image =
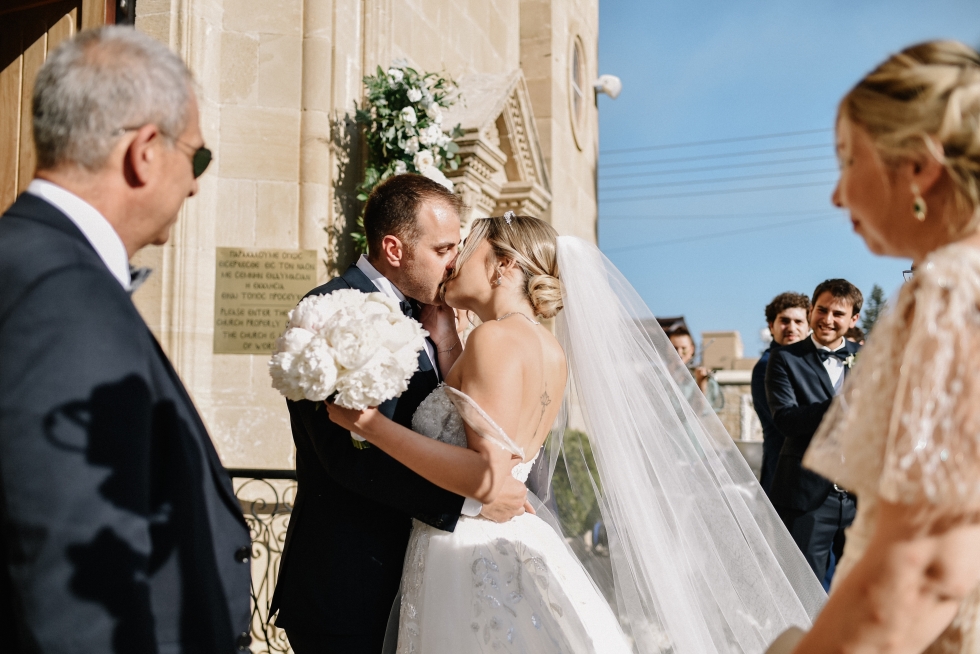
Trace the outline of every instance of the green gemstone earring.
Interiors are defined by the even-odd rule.
[[[927,212],[927,206],[925,201],[921,194],[917,184],[913,183],[911,189],[914,197],[913,208],[913,213],[915,217],[919,222],[923,222],[926,220]]]

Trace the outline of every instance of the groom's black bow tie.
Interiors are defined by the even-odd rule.
[[[817,353],[822,362],[826,362],[829,358],[833,357],[838,359],[843,363],[850,355],[845,346],[835,351],[830,351],[818,348]]]
[[[145,267],[136,267],[130,266],[130,270],[131,284],[129,292],[131,294],[135,292],[149,277],[152,273],[152,269]]]
[[[404,315],[418,320],[421,312],[421,307],[417,301],[408,298],[406,298],[398,303]]]

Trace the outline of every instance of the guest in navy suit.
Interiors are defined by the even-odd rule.
[[[801,461],[811,440],[833,399],[839,393],[860,346],[845,339],[845,333],[857,323],[863,300],[862,293],[845,279],[830,279],[818,285],[814,292],[809,317],[811,337],[772,351],[766,372],[765,387],[774,425],[785,437],[776,466],[769,495],[774,506],[819,579],[824,582],[832,551],[839,561],[844,545],[844,530],[854,519],[855,503],[853,494],[813,472],[802,468]]]
[[[111,26],[81,33],[52,51],[38,74],[33,97],[33,131],[38,163],[36,177],[0,220],[0,636],[4,653],[227,653],[249,650],[250,537],[239,504],[205,427],[181,381],[130,299],[134,279],[128,259],[146,245],[165,243],[183,202],[198,191],[197,179],[211,158],[203,143],[191,75],[181,60],[163,44],[130,28]]]
[[[768,495],[778,458],[785,438],[774,425],[769,407],[765,389],[765,375],[770,354],[774,349],[800,341],[807,337],[809,332],[808,315],[811,303],[807,296],[799,293],[785,292],[775,297],[765,308],[766,321],[773,341],[752,370],[751,389],[754,407],[762,425],[763,437],[763,455],[760,479],[760,484]]]
[[[288,529],[270,614],[279,613],[275,624],[284,629],[296,654],[376,654],[382,650],[389,617],[400,584],[412,517],[441,530],[453,531],[461,513],[504,522],[524,511],[527,488],[511,476],[499,498],[489,506],[438,488],[375,447],[355,447],[350,432],[330,421],[325,406],[311,401],[287,402],[295,444],[298,491]],[[330,293],[339,289],[355,289],[365,293],[381,292],[402,303],[403,310],[419,319],[430,334],[405,394],[379,405],[381,413],[409,429],[417,406],[435,389],[462,351],[451,308],[439,306],[439,288],[455,260],[460,239],[459,199],[436,182],[419,175],[405,174],[389,178],[374,190],[366,205],[364,222],[369,251],[340,276],[311,291],[309,295]]]

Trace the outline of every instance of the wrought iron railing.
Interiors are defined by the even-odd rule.
[[[292,470],[264,469],[236,469],[227,470],[233,482],[235,493],[241,503],[244,515],[249,527],[252,543],[252,564],[251,589],[252,609],[250,630],[252,638],[251,651],[255,654],[283,654],[292,652],[284,631],[269,623],[269,609],[277,578],[286,533],[296,494],[296,472]]]

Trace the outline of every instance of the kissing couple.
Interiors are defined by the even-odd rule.
[[[297,654],[318,652],[454,654],[484,652],[666,652],[683,653],[760,652],[789,626],[809,627],[826,596],[732,441],[703,397],[684,396],[685,370],[663,331],[647,332],[652,315],[630,285],[592,243],[558,234],[541,219],[513,214],[474,220],[466,243],[460,247],[460,199],[422,175],[403,174],[379,184],[367,202],[364,221],[369,251],[341,276],[310,292],[318,295],[349,288],[392,296],[430,332],[416,371],[403,395],[362,412],[309,401],[287,401],[296,451],[298,490],[287,534],[271,611]],[[608,536],[614,592],[605,598],[564,539],[553,516],[524,485],[539,455],[550,476],[561,459],[576,454],[561,443],[569,406],[581,417],[599,474],[592,480]],[[470,312],[480,320],[462,347],[452,309]],[[541,323],[554,318],[555,334]]]

